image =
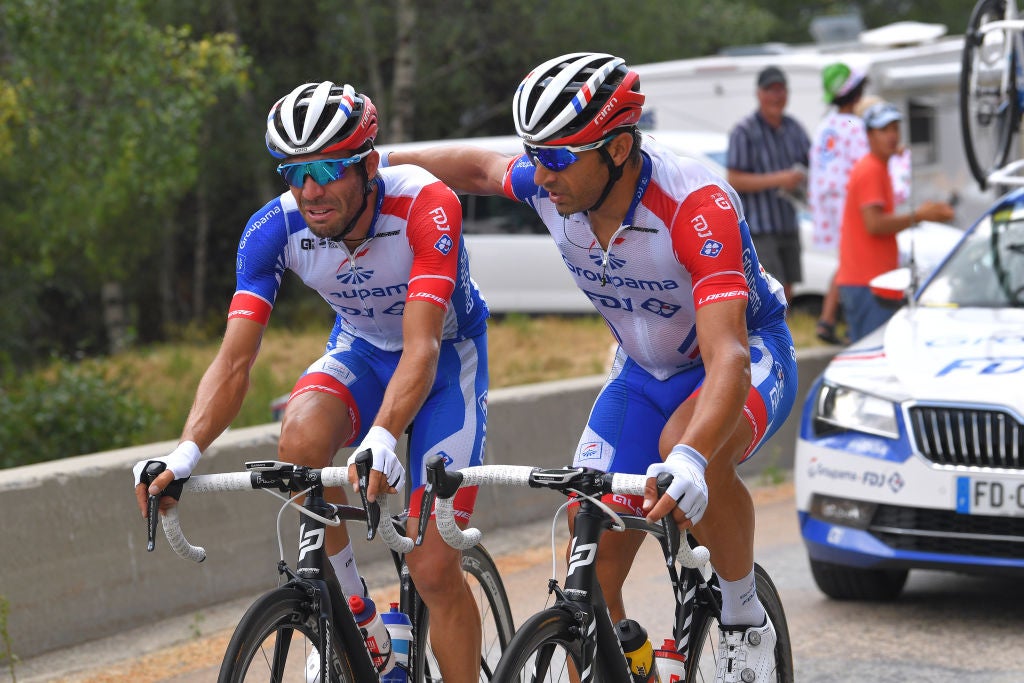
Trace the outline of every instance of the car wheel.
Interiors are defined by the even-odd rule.
[[[818,561],[811,559],[810,563],[814,580],[820,590],[832,599],[882,601],[893,600],[899,596],[907,580],[908,570],[892,569],[866,569],[854,568]]]

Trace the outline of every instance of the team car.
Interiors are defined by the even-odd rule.
[[[973,573],[998,572],[1024,576],[1024,190],[1016,190],[1000,198],[966,233],[946,259],[918,286],[911,282],[905,304],[878,330],[837,354],[812,386],[802,412],[794,466],[797,512],[815,583],[827,596],[840,599],[889,600],[901,594],[910,569],[934,569]],[[879,276],[871,285],[879,294],[898,297],[908,270]]]

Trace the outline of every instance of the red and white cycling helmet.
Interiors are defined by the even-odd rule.
[[[300,85],[276,102],[270,110],[267,121],[266,145],[271,154],[277,158],[314,153],[330,153],[344,150],[361,151],[372,148],[378,129],[377,110],[368,96],[356,92],[350,84],[336,85],[330,81]]]
[[[596,142],[618,128],[638,124],[646,97],[639,91],[639,75],[627,67],[624,60],[609,54],[580,52],[567,54],[544,62],[528,74],[517,89],[513,101],[513,117],[518,135],[527,143],[538,145],[578,145]]]

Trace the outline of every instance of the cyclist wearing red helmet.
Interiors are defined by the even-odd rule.
[[[657,501],[652,477],[645,500],[608,500],[612,507],[658,519],[669,514],[708,547],[722,583],[723,609],[718,680],[767,681],[774,663],[775,632],[753,588],[753,500],[735,470],[784,422],[797,393],[795,351],[785,320],[786,306],[781,285],[759,266],[738,196],[725,180],[694,161],[681,159],[638,130],[644,99],[637,74],[612,54],[572,53],[542,63],[523,80],[513,98],[513,117],[526,153],[515,158],[468,146],[391,153],[390,162],[422,165],[455,189],[471,193],[503,195],[531,206],[545,223],[576,283],[605,318],[619,346],[609,377],[597,398],[576,451],[574,464],[619,472],[675,475],[667,494]],[[598,575],[613,620],[625,618],[621,589],[642,540],[642,533],[605,534],[598,552]]]
[[[238,414],[285,269],[292,271],[329,304],[336,319],[324,353],[297,381],[285,410],[278,447],[280,460],[320,468],[328,465],[341,447],[357,446],[353,454],[369,449],[374,456],[367,497],[402,490],[406,474],[395,454],[397,438],[417,419],[410,441],[411,515],[418,516],[425,458],[442,453],[453,468],[482,463],[487,401],[486,306],[469,275],[468,255],[463,246],[461,204],[453,192],[426,171],[413,166],[381,170],[374,142],[378,129],[377,112],[371,100],[351,87],[328,82],[301,84],[273,105],[267,118],[266,147],[281,162],[276,168],[288,188],[257,211],[241,234],[236,263],[236,287],[221,348],[201,381],[178,447],[162,461],[168,466],[148,490],[156,494],[174,479],[188,477],[200,456]],[[421,547],[406,557],[410,572],[430,612],[433,650],[446,681],[477,681],[480,660],[480,620],[472,593],[462,576],[460,553],[447,546],[431,527]],[[345,595],[365,593],[344,526],[327,527],[325,546]],[[473,491],[455,504],[461,517],[468,521],[476,497]],[[146,487],[138,483],[145,462],[135,466],[137,500],[145,515]],[[327,498],[343,502],[345,493],[335,489]],[[410,534],[417,528],[417,519],[410,519]]]

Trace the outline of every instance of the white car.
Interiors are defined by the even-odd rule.
[[[539,218],[527,206],[499,197],[463,196],[465,241],[470,255],[472,274],[493,313],[594,313],[593,304],[577,289]],[[817,312],[837,265],[836,252],[815,250],[812,246],[812,225],[809,212],[803,208],[799,212],[804,280],[793,287],[793,306]],[[657,130],[648,134],[682,156],[693,158],[724,177],[728,136],[723,133]],[[379,152],[436,146],[469,144],[508,154],[522,153],[522,141],[515,135],[502,136],[414,142],[379,146]],[[918,263],[927,268],[935,265],[962,233],[947,226],[933,224],[926,228],[928,239],[917,239],[914,249]],[[901,254],[909,258],[914,232],[905,231],[899,235]]]
[[[1018,190],[997,201],[965,235],[955,249],[886,325],[835,356],[811,389],[803,409],[794,468],[799,523],[817,586],[827,595],[841,599],[891,600],[900,594],[910,569],[941,569],[972,573],[1009,572],[1024,579],[1024,190]],[[884,287],[889,274],[873,281],[873,288]],[[890,295],[902,285],[887,285]]]

